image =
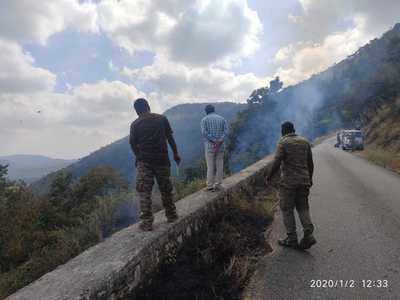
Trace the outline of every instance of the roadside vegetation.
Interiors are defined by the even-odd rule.
[[[134,194],[125,179],[121,176],[111,167],[97,167],[93,169],[85,176],[76,181],[69,172],[59,172],[50,185],[49,192],[43,195],[37,195],[23,182],[12,181],[7,179],[7,165],[0,165],[0,300],[28,284],[94,245],[100,242],[115,232],[137,221],[137,205]],[[176,201],[205,187],[205,176],[204,161],[199,164],[184,170],[184,180],[174,179],[175,198]],[[156,190],[154,194],[154,212],[162,209],[161,198]]]
[[[59,173],[51,184],[49,194],[37,196],[22,182],[11,181],[7,179],[7,166],[0,166],[0,299],[4,298],[79,254],[135,220],[126,220],[126,216],[118,215],[121,208],[132,202],[134,197],[125,181],[111,167],[100,167],[92,169],[88,174],[75,182],[69,173]],[[188,297],[211,298],[220,297],[232,299],[238,299],[254,269],[256,258],[268,250],[263,234],[271,219],[273,207],[276,200],[276,191],[260,188],[260,193],[254,197],[244,196],[237,196],[229,207],[207,228],[193,238],[178,255],[164,264],[152,287],[144,289],[138,297],[144,299],[157,299],[166,295],[180,299]],[[174,182],[176,201],[205,187],[205,174],[204,161],[192,167],[184,170],[184,180]],[[156,203],[156,211],[162,208]]]
[[[0,299],[24,286],[93,245],[99,242],[112,233],[118,228],[118,221],[115,214],[116,208],[130,197],[126,183],[110,168],[102,167],[95,168],[74,184],[70,175],[61,172],[53,182],[49,194],[42,197],[35,196],[24,183],[6,180],[7,166],[0,166]]]
[[[183,198],[187,196],[200,190],[206,186],[206,176],[207,168],[205,160],[201,158],[201,160],[189,167],[185,168],[181,178],[173,178],[173,183],[175,190],[175,199],[178,200]]]
[[[377,149],[371,148],[367,146],[367,147],[364,151],[356,153],[360,156],[365,158],[371,162],[400,174],[400,153],[395,153],[391,152],[381,149]]]
[[[230,206],[223,210],[210,225],[199,233],[193,236],[178,253],[175,257],[170,257],[162,264],[158,274],[152,279],[150,284],[145,286],[135,295],[135,299],[240,299],[243,291],[255,269],[257,258],[271,250],[264,237],[265,230],[272,220],[272,212],[277,199],[276,190],[266,190],[251,198],[240,194],[232,201]]]
[[[400,97],[396,97],[389,103],[380,107],[379,109],[374,112],[371,122],[367,125],[365,130],[366,134],[366,139],[367,145],[365,150],[359,154],[361,156],[376,164],[394,171],[400,174]]]

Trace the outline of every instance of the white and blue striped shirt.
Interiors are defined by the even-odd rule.
[[[201,133],[205,140],[205,145],[207,150],[212,150],[215,142],[224,141],[224,140],[228,133],[228,125],[226,119],[221,116],[215,113],[210,113],[201,120]],[[224,151],[224,143],[220,149]]]

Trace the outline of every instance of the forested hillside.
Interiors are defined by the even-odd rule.
[[[398,148],[400,122],[398,117],[399,103],[396,99],[400,92],[400,23],[380,38],[373,40],[343,61],[299,84],[281,89],[281,83],[278,78],[271,82],[270,86],[258,89],[248,99],[248,108],[240,113],[231,133],[229,142],[230,164],[231,171],[237,171],[267,154],[273,152],[280,135],[280,125],[283,120],[290,120],[294,122],[299,133],[311,139],[336,129],[341,128],[362,127],[366,129],[368,140],[386,147],[392,147],[392,152]],[[387,116],[392,121],[386,120],[383,116]],[[381,120],[377,120],[377,115],[381,115]]]
[[[168,118],[174,131],[174,135],[182,158],[182,165],[180,169],[183,170],[187,167],[198,163],[202,157],[203,145],[203,141],[200,131],[200,120],[205,116],[204,108],[207,103],[201,104],[186,104],[178,105],[166,111],[165,114]],[[102,148],[81,159],[63,170],[72,174],[75,181],[82,176],[86,175],[91,169],[97,166],[110,166],[125,178],[131,183],[135,173],[134,162],[134,158],[129,145],[128,137],[124,138]],[[245,104],[238,104],[225,102],[213,103],[216,107],[216,111],[225,117],[229,120],[233,120],[241,109],[245,108]],[[47,191],[50,183],[55,178],[57,171],[45,177],[32,185],[34,191]],[[172,171],[176,174],[175,166]]]
[[[126,181],[110,167],[100,167],[90,170],[88,174],[74,183],[70,175],[61,172],[50,185],[48,195],[41,197],[36,196],[22,183],[10,181],[7,177],[7,167],[0,165],[0,299],[24,286],[93,245],[101,241],[114,232],[134,222],[136,209],[132,200],[132,195],[128,193]]]

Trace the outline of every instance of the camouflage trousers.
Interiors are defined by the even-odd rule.
[[[297,239],[296,227],[296,223],[294,213],[295,207],[300,219],[303,228],[305,236],[311,236],[314,230],[314,226],[311,220],[309,209],[309,202],[308,198],[309,194],[309,186],[298,186],[293,188],[281,187],[280,190],[280,207],[282,212],[283,220],[289,238]]]
[[[138,162],[137,166],[136,189],[138,193],[140,202],[140,220],[144,223],[151,225],[154,219],[152,209],[152,201],[151,196],[154,183],[154,178],[156,179],[161,195],[162,202],[164,207],[167,218],[170,219],[177,217],[176,208],[173,199],[173,189],[170,177],[170,165],[163,166],[159,166],[143,162]]]

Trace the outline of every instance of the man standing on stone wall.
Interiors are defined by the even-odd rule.
[[[294,126],[291,122],[286,122],[282,124],[282,137],[278,144],[271,170],[267,178],[267,183],[271,181],[272,177],[281,169],[280,200],[280,206],[287,235],[285,239],[279,240],[279,245],[295,248],[308,249],[317,242],[313,235],[314,227],[310,217],[308,195],[309,197],[309,190],[312,185],[312,179],[314,167],[311,146],[309,142],[304,138],[296,134]],[[297,211],[304,230],[304,236],[299,245],[298,243],[294,211],[295,207]]]
[[[207,115],[201,120],[201,132],[205,140],[205,154],[207,166],[207,190],[212,191],[219,189],[223,178],[223,166],[225,145],[224,140],[228,132],[228,125],[226,119],[215,113],[215,109],[213,105],[208,105],[204,108]]]
[[[162,115],[151,113],[147,100],[140,98],[135,101],[134,105],[138,118],[131,124],[129,141],[136,158],[137,175],[136,176],[136,189],[138,193],[140,202],[140,228],[145,231],[151,231],[153,222],[152,203],[151,196],[155,178],[158,184],[166,216],[168,222],[173,222],[178,219],[172,193],[173,188],[170,178],[170,163],[168,153],[167,140],[173,152],[175,162],[179,165],[181,161],[168,119]]]

